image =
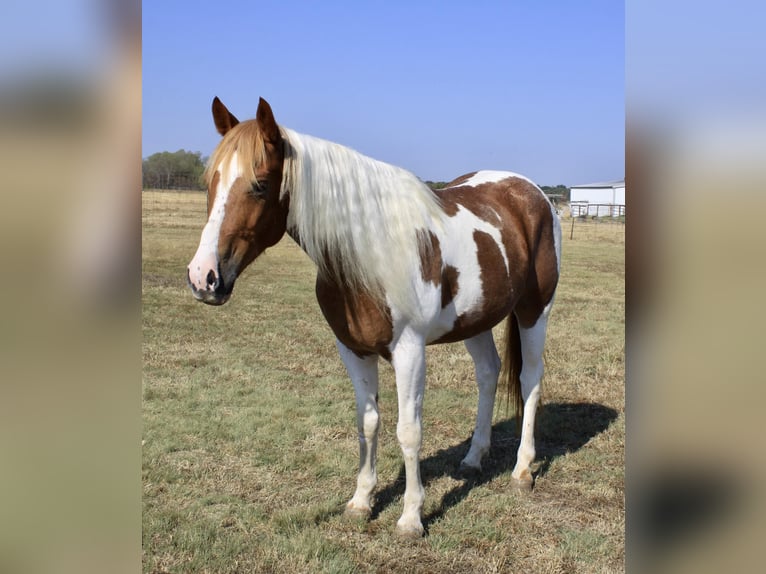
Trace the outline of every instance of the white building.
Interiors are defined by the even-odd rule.
[[[609,217],[625,216],[625,180],[608,182],[594,183],[570,187],[570,211],[572,216]]]

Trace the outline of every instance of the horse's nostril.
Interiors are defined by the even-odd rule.
[[[210,270],[207,275],[206,277],[206,281],[208,286],[212,286],[216,285],[217,279],[215,274],[213,270]]]

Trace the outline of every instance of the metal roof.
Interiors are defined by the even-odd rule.
[[[625,183],[624,179],[622,180],[618,180],[607,182],[593,183],[571,186],[570,189],[581,188],[612,188],[625,187]]]

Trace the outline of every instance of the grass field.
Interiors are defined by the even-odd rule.
[[[426,492],[424,519],[427,535],[418,542],[401,541],[393,534],[404,490],[402,461],[396,435],[396,397],[391,367],[381,362],[379,480],[372,520],[366,523],[347,521],[340,513],[355,487],[358,456],[353,390],[334,347],[334,338],[314,301],[314,266],[288,237],[258,260],[240,277],[230,303],[213,308],[194,301],[185,284],[185,267],[195,252],[205,217],[204,193],[143,192],[143,570],[150,573],[353,572],[620,572],[624,570],[624,227],[598,224],[586,234],[579,223],[571,241],[565,220],[562,277],[549,328],[543,403],[538,415],[536,487],[531,495],[513,493],[510,475],[518,442],[514,421],[508,419],[503,401],[497,403],[491,452],[480,477],[466,481],[454,474],[469,445],[478,400],[470,358],[461,344],[429,347],[421,468]]]

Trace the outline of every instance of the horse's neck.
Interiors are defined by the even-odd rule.
[[[403,169],[370,158],[337,144],[284,130],[291,148],[285,162],[283,192],[289,194],[288,233],[304,250],[317,266],[322,277],[334,277],[338,283],[369,293],[378,298],[387,297],[398,309],[412,307],[412,294],[408,288],[413,270],[418,270],[421,255],[415,232],[420,229],[429,229],[441,220],[443,213],[438,198],[412,174]],[[392,254],[396,254],[397,265],[391,263]]]

